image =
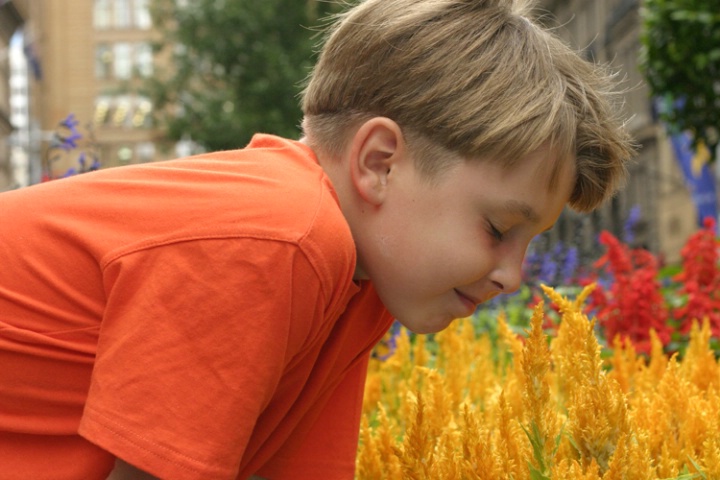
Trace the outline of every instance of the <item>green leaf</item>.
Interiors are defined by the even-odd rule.
[[[246,145],[254,133],[263,132],[294,138],[300,135],[298,127],[302,116],[299,101],[301,86],[314,61],[315,28],[325,16],[341,8],[337,3],[314,0],[195,0],[188,2],[173,0],[150,0],[150,7],[154,22],[161,34],[153,47],[160,54],[167,53],[171,59],[170,68],[158,72],[144,83],[140,92],[149,97],[155,106],[159,125],[165,129],[171,141],[189,137],[209,150],[240,148]]]
[[[710,3],[693,0],[645,0],[640,11],[642,25],[640,37],[641,45],[640,68],[646,80],[652,97],[668,97],[684,100],[684,107],[666,111],[661,117],[670,132],[692,131],[695,146],[702,140],[714,155],[719,138],[712,131],[720,124],[720,89],[714,87],[713,82],[720,78],[720,14]]]
[[[544,448],[545,440],[542,436],[535,422],[533,420],[530,427],[531,431],[528,431],[524,425],[521,426],[530,440],[533,450],[533,456],[539,467],[539,469],[533,466],[531,462],[527,462],[530,468],[531,478],[534,480],[550,480],[549,474],[544,452]]]

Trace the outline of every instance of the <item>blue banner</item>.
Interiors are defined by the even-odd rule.
[[[703,219],[707,217],[718,218],[717,198],[714,174],[709,163],[710,154],[706,147],[699,148],[697,152],[693,151],[692,140],[688,133],[671,135],[671,142],[678,162],[683,172],[686,184],[689,189],[697,210],[697,218],[698,226],[702,226]]]

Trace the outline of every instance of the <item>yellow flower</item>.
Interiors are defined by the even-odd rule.
[[[691,328],[690,339],[681,368],[688,379],[701,390],[705,391],[709,389],[711,385],[716,389],[720,386],[720,375],[714,352],[709,347],[711,334],[710,325],[707,318],[703,320],[702,328],[699,328],[697,322],[693,321]]]
[[[529,480],[530,476],[527,463],[531,457],[531,451],[528,440],[521,428],[519,423],[512,413],[508,404],[505,400],[505,394],[502,393],[499,400],[497,415],[498,416],[497,435],[497,440],[494,444],[495,452],[502,472],[504,472],[505,478],[511,478],[515,480]]]
[[[543,302],[535,307],[531,321],[531,330],[522,352],[521,361],[524,378],[524,409],[526,413],[525,430],[531,442],[533,449],[533,457],[532,462],[534,470],[542,475],[548,475],[550,469],[554,462],[555,451],[560,433],[560,424],[556,410],[556,405],[550,399],[549,375],[551,364],[547,339],[542,330],[543,320]]]
[[[594,323],[582,312],[582,303],[593,287],[588,287],[573,301],[546,287],[546,295],[559,307],[561,318],[557,334],[549,343],[542,331],[543,306],[536,306],[525,342],[508,327],[503,314],[498,317],[499,342],[493,344],[488,335],[477,336],[469,319],[463,319],[430,340],[420,336],[412,340],[404,328],[396,337],[396,350],[384,361],[374,358],[369,364],[357,461],[357,479],[488,480],[502,479],[525,480],[637,480],[689,478],[720,479],[720,367],[710,346],[710,330],[707,322],[693,327],[684,358],[666,356],[656,335],[651,331],[652,352],[649,361],[637,354],[630,343],[614,340],[612,353],[604,360],[594,330]]]
[[[462,478],[477,480],[495,480],[503,477],[503,472],[493,452],[491,431],[488,426],[483,425],[476,412],[469,404],[463,404],[463,427],[461,431],[462,459]]]

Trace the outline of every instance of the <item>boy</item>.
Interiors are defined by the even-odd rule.
[[[260,134],[243,150],[91,173],[0,195],[0,478],[64,479],[141,478],[196,479],[352,479],[365,371],[369,351],[395,318],[417,333],[437,332],[493,296],[517,290],[525,248],[534,236],[552,227],[565,205],[589,212],[611,193],[622,178],[632,148],[607,99],[607,78],[527,18],[526,6],[507,0],[366,0],[341,18],[330,34],[303,96],[305,138],[297,142]]]

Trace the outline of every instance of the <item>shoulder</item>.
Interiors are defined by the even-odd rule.
[[[255,137],[245,149],[210,153],[176,160],[103,170],[59,181],[27,197],[29,202],[44,205],[40,210],[48,222],[58,222],[72,211],[72,225],[109,250],[122,249],[206,238],[254,238],[288,242],[314,249],[350,247],[352,243],[349,227],[341,211],[335,191],[310,148],[298,142],[265,135]]]
[[[104,262],[141,249],[175,245],[186,241],[231,240],[222,243],[229,254],[247,258],[244,253],[250,244],[258,262],[264,251],[276,251],[275,247],[262,247],[263,243],[283,243],[305,257],[324,283],[340,282],[354,271],[355,248],[350,229],[340,208],[339,201],[330,181],[310,148],[298,142],[262,135],[256,136],[246,149],[211,153],[184,159],[147,165],[97,179],[94,184],[106,184],[105,188],[95,187],[100,200],[93,206],[105,212],[114,212],[107,218],[130,217],[126,223],[108,222],[107,229],[101,229],[114,239],[127,238],[104,256]],[[126,191],[123,200],[102,190]]]
[[[179,215],[192,230],[211,230],[218,233],[248,235],[297,242],[309,235],[324,233],[324,229],[315,230],[318,224],[341,233],[348,229],[332,186],[311,150],[298,142],[263,135],[255,137],[245,149],[212,153],[155,165],[138,174],[152,177],[151,182],[163,182],[165,186],[150,193],[157,195],[157,202]]]

